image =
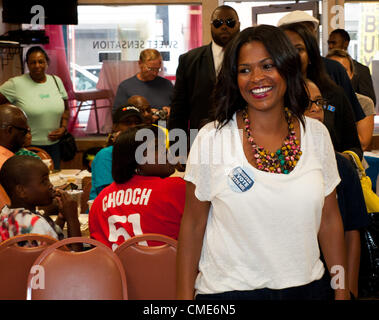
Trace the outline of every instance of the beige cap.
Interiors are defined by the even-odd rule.
[[[319,20],[315,18],[304,11],[296,10],[289,13],[280,19],[277,25],[278,27],[285,24],[288,24],[300,22],[311,22],[314,24],[315,28],[317,28],[319,24]]]

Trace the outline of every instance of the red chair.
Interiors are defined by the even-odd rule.
[[[96,240],[82,237],[74,237],[59,241],[44,250],[35,261],[32,267],[36,267],[40,272],[35,274],[30,273],[28,278],[27,287],[27,300],[125,300],[128,298],[126,278],[122,264],[116,254],[109,248]],[[94,247],[83,252],[64,251],[57,249],[63,246],[75,243],[88,243]]]
[[[115,252],[120,259],[124,267],[127,281],[129,300],[172,300],[176,299],[176,257],[177,241],[169,237],[158,234],[145,234],[130,238],[119,246]],[[139,241],[162,241],[164,244],[160,246],[143,246],[138,244]]]
[[[8,205],[9,206],[11,202],[9,197],[4,189],[0,183],[0,209],[3,208],[4,205]]]
[[[58,241],[58,240],[47,235],[31,234],[26,234],[24,235],[19,235],[8,239],[0,243],[0,300],[25,300],[26,298],[27,281],[30,269],[37,257],[50,245]],[[21,242],[34,240],[40,242],[40,245],[35,247],[22,247],[18,245]]]

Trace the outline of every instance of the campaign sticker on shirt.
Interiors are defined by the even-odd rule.
[[[231,171],[228,175],[228,181],[229,185],[234,192],[238,192],[240,193],[248,191],[253,185],[254,183],[253,176],[253,172],[248,169],[239,166],[235,168],[231,170]]]
[[[328,111],[334,112],[335,111],[335,107],[331,105],[328,105],[327,108]]]

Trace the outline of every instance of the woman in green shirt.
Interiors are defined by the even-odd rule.
[[[69,112],[67,97],[67,93],[60,78],[59,77],[46,74],[46,70],[49,62],[49,58],[45,51],[40,46],[30,47],[25,57],[29,72],[20,76],[13,77],[0,86],[0,104],[11,103],[23,109],[27,116],[32,136],[32,145],[43,149],[51,155],[56,169],[60,169],[60,155],[59,140],[65,132],[68,124]]]

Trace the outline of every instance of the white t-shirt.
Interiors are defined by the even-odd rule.
[[[0,86],[0,91],[7,99],[10,103],[14,104],[20,108],[26,113],[31,131],[33,145],[51,145],[59,142],[48,140],[48,134],[52,131],[60,128],[61,118],[65,107],[64,102],[67,98],[67,93],[61,80],[58,76],[54,76],[56,80],[56,84],[52,75],[46,75],[46,82],[40,83],[33,81],[29,74],[22,74],[24,75],[13,77]]]
[[[337,168],[334,151],[328,131],[322,123],[307,117],[305,129],[301,126],[301,144],[302,156],[291,174],[274,174],[258,170],[249,164],[243,151],[242,140],[242,130],[238,129],[235,114],[232,120],[220,130],[216,131],[214,123],[210,123],[201,129],[191,148],[184,179],[195,184],[195,195],[199,200],[211,202],[199,265],[199,272],[195,285],[196,293],[208,294],[237,290],[252,290],[262,288],[279,289],[303,285],[321,278],[324,272],[317,239],[325,196],[331,193],[340,181]],[[232,170],[239,167],[243,169],[244,174],[235,176],[237,184],[232,181]],[[239,193],[240,188],[249,189]],[[238,185],[239,178],[243,183]]]

